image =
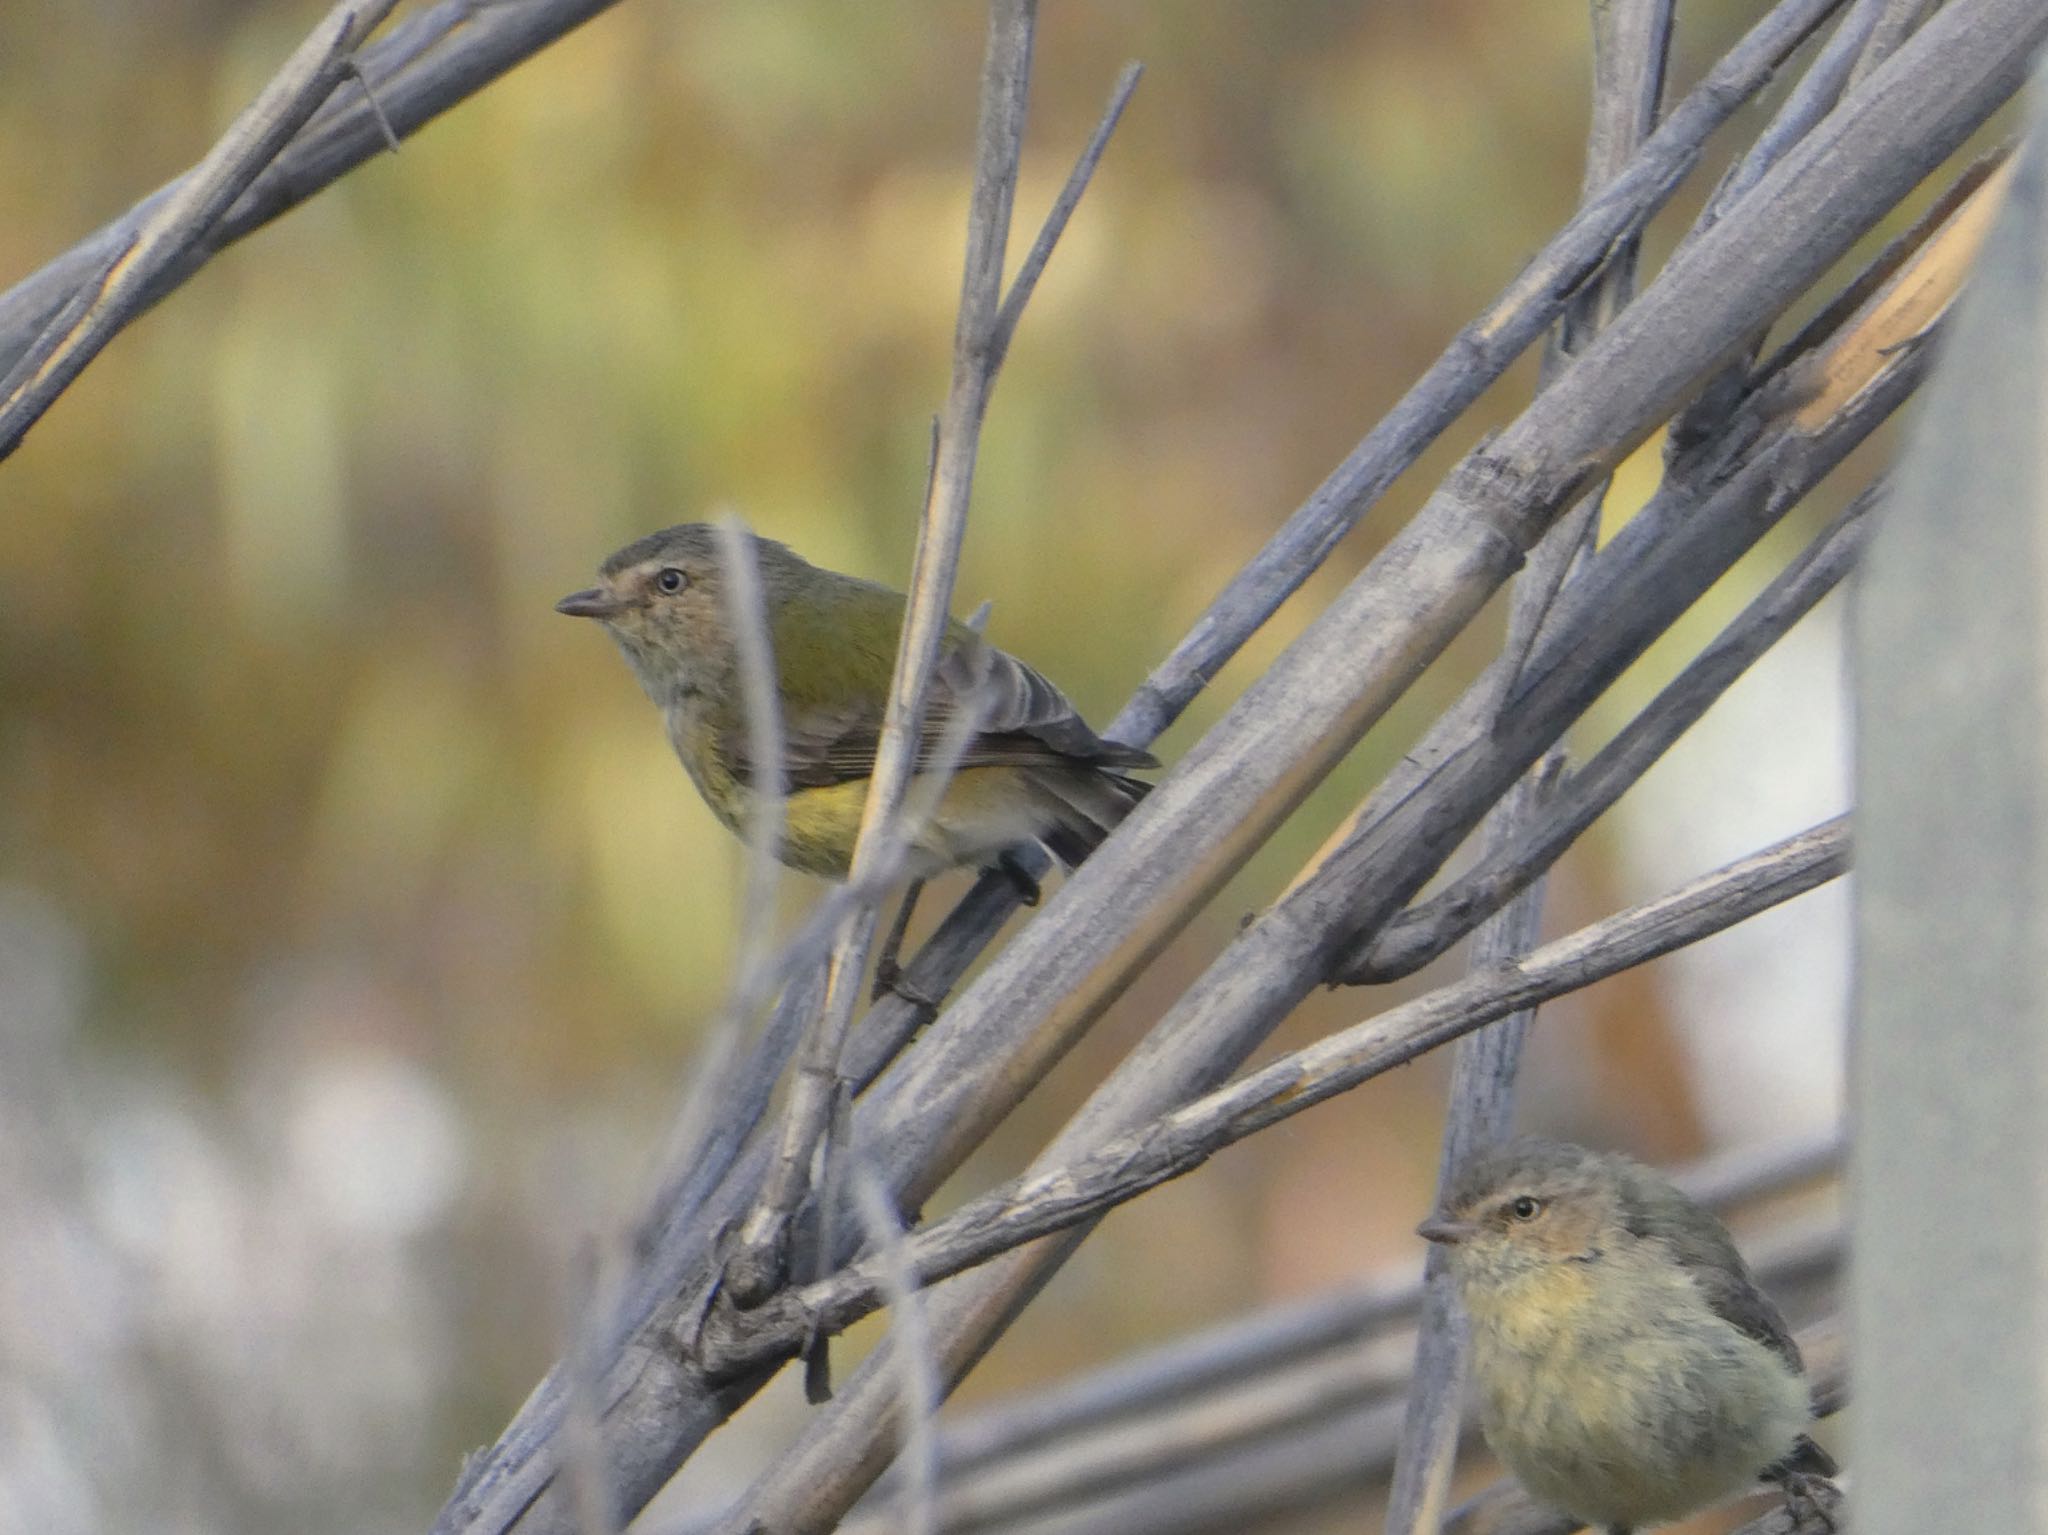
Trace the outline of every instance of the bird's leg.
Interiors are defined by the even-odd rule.
[[[997,858],[995,867],[1012,883],[1022,904],[1035,908],[1041,897],[1041,889],[1038,881],[1013,853],[1006,851]]]
[[[936,1002],[916,992],[905,984],[899,958],[911,918],[924,886],[922,878],[911,880],[906,888],[900,905],[883,941],[875,967],[870,1001],[877,1001],[890,992],[898,994],[913,1005],[935,1010]]]
[[[821,1150],[822,1166],[816,1193],[817,1222],[809,1267],[812,1281],[824,1278],[836,1265],[839,1244],[835,1226],[846,1183],[846,1163],[851,1154],[851,1084],[843,1077],[837,1081],[827,1134]],[[821,1405],[832,1398],[830,1338],[821,1332],[813,1316],[803,1349],[805,1398],[813,1405]]]

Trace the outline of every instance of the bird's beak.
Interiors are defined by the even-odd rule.
[[[617,615],[629,605],[603,587],[593,587],[572,593],[559,601],[555,606],[556,611],[565,615],[603,620]]]
[[[1418,1234],[1433,1243],[1455,1246],[1468,1240],[1477,1235],[1480,1229],[1476,1222],[1453,1219],[1439,1214],[1431,1216],[1416,1228]]]

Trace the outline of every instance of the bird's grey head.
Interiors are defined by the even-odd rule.
[[[557,612],[601,621],[618,644],[652,698],[665,705],[690,692],[722,685],[737,663],[728,599],[734,583],[719,530],[702,523],[677,525],[648,535],[616,551],[601,564],[598,582],[557,602]],[[771,612],[809,566],[782,544],[745,533],[765,607]]]
[[[1445,1248],[1461,1281],[1504,1282],[1557,1264],[1596,1261],[1607,1246],[1626,1237],[1623,1209],[1633,1165],[1627,1159],[1560,1142],[1528,1137],[1505,1143],[1471,1159],[1447,1191],[1438,1209],[1417,1231]]]

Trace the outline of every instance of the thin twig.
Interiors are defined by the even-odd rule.
[[[223,248],[295,207],[387,147],[386,131],[406,136],[609,5],[615,0],[442,1],[403,19],[349,62],[356,66],[375,102],[363,93],[334,93],[263,174],[148,287],[145,305],[161,299]],[[0,368],[11,370],[54,317],[118,257],[194,173],[189,172],[144,199],[0,295]]]
[[[352,56],[344,64],[344,76],[356,82],[373,117],[385,148],[394,155],[401,151],[400,138],[378,101],[375,90],[359,63]]]
[[[1736,163],[1725,172],[1680,245],[1691,243],[1714,225],[1837,104],[1851,83],[1852,72],[1891,0],[1853,0],[1809,67],[1796,82],[1768,124]]]
[[[921,760],[921,771],[911,781],[908,794],[896,817],[878,832],[874,863],[868,879],[882,889],[900,873],[912,841],[937,812],[956,769],[986,720],[993,700],[979,681],[972,690],[957,698],[936,739]],[[804,1279],[815,1280],[830,1271],[839,1248],[836,1226],[842,1155],[850,1145],[849,1120],[851,1098],[862,1080],[848,1075],[842,1059],[833,1082],[829,1132],[825,1140],[821,1185],[818,1193],[815,1243]],[[807,1392],[815,1403],[829,1396],[828,1360],[822,1348],[808,1359]],[[985,602],[972,618],[978,634],[988,606]]]
[[[807,999],[816,1004],[801,965],[777,966],[774,922],[786,801],[782,717],[771,631],[751,535],[729,510],[713,519],[736,647],[750,762],[767,765],[758,775],[745,831],[745,860],[733,976],[726,999],[709,1022],[692,1062],[692,1078],[671,1128],[661,1165],[666,1171],[654,1207],[665,1221],[687,1218],[757,1121],[793,1047],[791,1008]],[[740,1038],[772,985],[780,982],[784,993],[748,1060],[735,1064]],[[654,1234],[643,1220],[633,1250],[643,1250]]]
[[[871,1001],[878,1000],[887,992],[895,989],[901,977],[900,950],[925,884],[923,877],[913,877],[907,883],[901,895],[896,915],[884,937],[874,965]],[[924,491],[922,503],[928,516],[933,502],[941,437],[941,422],[935,414],[930,422]],[[977,634],[982,632],[989,606],[985,600],[968,624]]]
[[[1219,1150],[1521,1008],[1562,995],[1701,939],[1835,878],[1849,866],[1847,818],[1839,818],[1706,875],[1659,899],[1605,919],[1496,970],[1467,977],[1279,1059],[1240,1080],[1104,1142],[1089,1154],[1006,1183],[908,1237],[906,1257],[920,1284],[928,1285],[1085,1220],[1199,1166]],[[868,1257],[821,1282],[778,1297],[735,1323],[729,1316],[711,1319],[702,1343],[702,1362],[715,1378],[744,1374],[796,1351],[811,1326],[838,1331],[882,1305],[888,1292],[879,1260]]]
[[[1052,252],[1097,169],[1109,141],[1143,73],[1143,65],[1131,61],[1119,74],[1106,110],[1074,166],[1018,270],[1003,301],[988,342],[991,372],[1001,366],[1018,324]]]
[[[147,308],[153,283],[200,240],[303,126],[351,69],[350,54],[388,14],[397,0],[346,0],[329,11],[203,158],[160,205],[104,258],[95,282],[70,296],[55,322],[47,326],[0,381],[0,460],[8,457],[57,398],[116,334]]]
[[[1384,1535],[1412,1535],[1436,1528],[1447,1496],[1460,1435],[1466,1334],[1441,1251],[1427,1257],[1427,1288]],[[1654,128],[1667,68],[1674,0],[1595,0],[1591,7],[1594,91],[1581,201],[1589,201],[1627,163]],[[1512,1128],[1515,1081],[1534,1009],[1522,1009],[1457,1042],[1440,1159],[1439,1190],[1449,1187],[1472,1157],[1506,1136]],[[1551,530],[1515,583],[1500,674],[1504,696],[1512,693],[1526,660],[1554,616],[1553,602],[1596,535],[1607,482],[1603,479]],[[1584,346],[1633,297],[1637,241],[1629,240],[1561,321],[1558,340],[1546,358],[1546,379]],[[1559,740],[1504,797],[1480,827],[1482,856],[1499,852],[1545,813],[1566,758]],[[1479,927],[1469,965],[1478,973],[1512,962],[1534,944],[1541,930],[1542,882],[1531,880]]]
[[[907,1257],[904,1233],[885,1186],[863,1159],[855,1155],[852,1169],[855,1199],[868,1242],[880,1260],[887,1290],[895,1346],[891,1353],[899,1374],[898,1416],[904,1474],[893,1526],[912,1535],[933,1535],[938,1527],[936,1509],[939,1464],[935,1417],[942,1394],[934,1373],[921,1293]]]
[[[749,1015],[758,1003],[774,955],[773,921],[781,869],[778,853],[784,831],[786,792],[782,711],[776,658],[751,535],[730,511],[716,520],[718,554],[727,591],[737,652],[750,762],[757,764],[746,830],[746,860],[735,971],[735,1001],[730,1011],[735,1016]]]
[[[868,784],[852,862],[852,879],[872,875],[884,827],[894,821],[916,767],[927,693],[948,626],[982,422],[1001,356],[995,347],[1004,257],[1022,148],[1037,0],[992,0],[961,301],[955,337],[953,377],[913,565],[903,630],[871,780]],[[786,1278],[788,1226],[808,1185],[809,1164],[829,1121],[846,1031],[850,1027],[874,935],[876,913],[872,904],[859,907],[845,921],[828,972],[825,1004],[800,1056],[776,1163],[760,1198],[742,1226],[728,1272],[729,1291],[741,1305],[758,1303]]]
[[[571,1306],[570,1340],[566,1356],[569,1374],[569,1408],[565,1431],[565,1471],[570,1483],[579,1535],[616,1535],[620,1525],[606,1476],[602,1440],[603,1403],[602,1396],[603,1362],[608,1352],[602,1334],[603,1320],[611,1311],[606,1292],[612,1269],[595,1243],[587,1243],[574,1263],[577,1280]]]

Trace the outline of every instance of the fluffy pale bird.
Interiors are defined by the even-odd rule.
[[[922,877],[956,865],[997,863],[1008,849],[1037,840],[1069,867],[1086,857],[1149,789],[1126,770],[1158,766],[1151,754],[1097,737],[1062,693],[1035,670],[953,621],[928,696],[918,765],[932,762],[951,717],[971,705],[981,712],[953,777],[910,848],[908,873]],[[831,878],[845,878],[874,765],[906,598],[887,587],[811,565],[780,543],[750,535],[775,666],[782,721],[786,824],[778,855],[789,867]],[[557,611],[602,622],[664,718],[670,742],[707,805],[722,823],[743,835],[762,767],[751,759],[738,648],[716,530],[692,523],[659,531],[618,550],[602,564],[598,584],[560,600]]]
[[[1767,1480],[1783,1485],[1788,1498],[1825,1511],[1833,1462],[1806,1434],[1813,1414],[1800,1352],[1775,1305],[1758,1289],[1724,1226],[1666,1179],[1627,1158],[1534,1138],[1513,1141],[1471,1162],[1418,1233],[1444,1246],[1471,1328],[1470,1374],[1488,1444],[1533,1497],[1615,1535],[1679,1519]]]

